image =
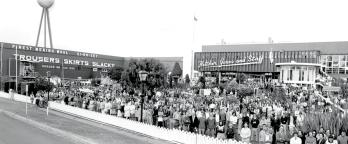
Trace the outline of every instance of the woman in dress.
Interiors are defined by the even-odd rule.
[[[241,129],[240,133],[241,141],[245,143],[250,143],[251,130],[248,126],[248,123],[244,123],[244,127]]]

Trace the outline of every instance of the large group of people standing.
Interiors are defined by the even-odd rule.
[[[190,89],[155,89],[146,93],[142,100],[140,91],[129,88],[116,88],[112,86],[103,86],[95,87],[89,86],[69,88],[62,88],[56,89],[52,96],[58,99],[61,103],[119,117],[142,122],[170,129],[177,129],[223,139],[233,139],[249,143],[272,144],[270,143],[311,144],[324,144],[328,143],[347,144],[348,138],[346,134],[347,129],[342,129],[339,133],[331,131],[322,127],[305,131],[300,128],[304,126],[304,119],[308,113],[329,113],[335,111],[340,111],[334,108],[333,104],[329,105],[323,100],[306,90],[299,88],[287,88],[287,96],[291,98],[291,102],[284,102],[275,100],[271,98],[270,94],[274,87],[270,89],[263,85],[258,92],[252,95],[244,97],[238,97],[236,93],[228,93],[224,90],[217,88],[213,88],[211,95],[196,94]],[[347,104],[346,99],[339,97],[335,97],[331,100],[338,105]],[[144,103],[143,114],[141,119],[141,104]],[[82,90],[87,89],[91,90],[90,93]],[[45,95],[43,92],[38,95]]]

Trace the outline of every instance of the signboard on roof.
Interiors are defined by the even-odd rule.
[[[231,53],[225,53],[227,54],[223,57],[218,58],[210,57],[202,58],[202,59],[198,61],[198,68],[203,67],[216,67],[231,66],[246,65],[257,64],[261,64],[264,58],[263,56],[255,56],[253,55],[243,56],[239,58],[237,57],[234,59],[227,59],[230,57]]]

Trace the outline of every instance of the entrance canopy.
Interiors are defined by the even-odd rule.
[[[322,65],[321,64],[311,63],[298,63],[294,61],[289,62],[291,63],[277,63],[274,65],[279,66],[314,66],[321,67]]]
[[[323,90],[322,88],[323,91],[332,92],[338,92],[342,89],[340,87],[328,86],[323,86]]]

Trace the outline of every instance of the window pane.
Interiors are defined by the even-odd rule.
[[[328,74],[332,73],[332,68],[327,68],[327,71],[326,71]]]
[[[339,70],[339,74],[345,74],[345,69],[344,68],[340,68]]]
[[[328,67],[332,67],[332,62],[328,62],[328,66],[327,64]]]
[[[338,74],[338,68],[333,68],[332,73],[334,74]]]
[[[340,63],[340,67],[345,67],[346,62],[342,61]]]
[[[322,56],[322,60],[325,61],[327,60],[327,56]]]
[[[332,56],[328,56],[327,59],[328,61],[332,61]]]
[[[311,50],[309,53],[308,51],[309,57],[310,58],[315,58],[313,56],[313,52]]]
[[[345,56],[341,55],[343,56],[338,56],[340,57],[340,61],[345,61]]]
[[[326,61],[323,61],[322,64],[325,65],[327,64]]]
[[[338,62],[339,60],[339,56],[338,55],[334,55],[332,58],[333,63],[334,62]]]

